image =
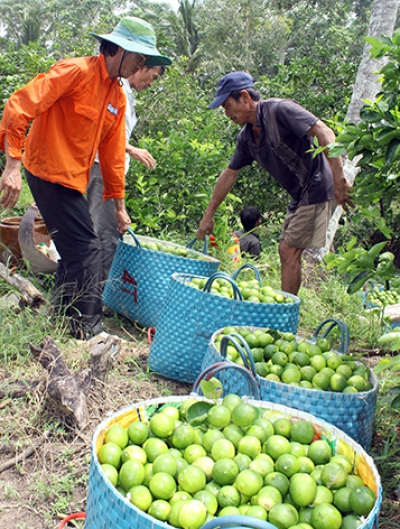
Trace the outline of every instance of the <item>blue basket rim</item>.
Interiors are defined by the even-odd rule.
[[[370,380],[372,387],[370,390],[356,393],[350,393],[346,394],[341,392],[326,391],[320,392],[329,395],[342,395],[347,400],[362,399],[370,395],[378,393],[379,379],[371,369]],[[267,379],[257,374],[256,376],[261,383],[265,384],[270,383],[273,388],[279,389],[283,387],[290,388],[289,392],[297,393],[295,390],[300,390],[306,392],[305,394],[310,397],[314,395],[316,390],[312,389],[295,386],[282,382],[278,382],[273,380]],[[221,333],[224,328],[222,328],[217,330],[212,334],[209,345],[212,345],[217,353],[220,354],[218,349],[214,345],[216,336]],[[241,329],[245,328],[253,330],[254,329],[268,329],[268,327],[240,326],[235,326],[235,328]],[[361,362],[355,361],[357,365],[365,365]],[[315,343],[310,340],[305,339],[308,343]],[[339,355],[343,355],[339,351],[335,351]],[[225,361],[232,362],[226,358]]]
[[[373,509],[365,519],[359,529],[369,529],[371,524],[378,516],[382,501],[383,492],[379,473],[373,459],[365,450],[362,446],[344,432],[335,426],[306,412],[278,404],[267,401],[260,401],[244,397],[242,400],[257,407],[266,408],[279,411],[286,415],[293,417],[306,419],[310,421],[314,424],[329,431],[335,438],[339,438],[352,447],[354,451],[363,456],[372,471],[378,493],[376,502]],[[114,494],[118,494],[118,498],[122,499],[135,512],[152,522],[154,526],[166,527],[173,527],[165,522],[161,522],[142,511],[135,506],[126,498],[119,494],[106,477],[97,459],[97,455],[95,451],[95,447],[98,436],[106,430],[109,423],[115,421],[121,416],[134,409],[150,406],[156,404],[165,404],[171,402],[182,402],[192,398],[213,403],[216,402],[194,393],[184,396],[176,396],[164,397],[140,401],[125,407],[111,414],[100,423],[96,428],[93,434],[91,448],[92,463],[99,469],[106,485]],[[222,403],[222,398],[217,400]]]
[[[143,240],[154,241],[170,245],[178,248],[187,249],[184,245],[160,239],[142,235],[137,235],[135,232],[136,239]],[[190,248],[189,251],[197,254],[203,257],[203,261],[207,262],[220,263],[219,260],[200,251]],[[168,258],[183,259],[188,259],[194,261],[200,261],[197,259],[193,259],[188,256],[179,256],[165,252],[158,252],[160,253]],[[135,244],[132,244],[123,239],[120,239],[120,243],[127,245],[131,247],[139,249]],[[142,251],[151,252],[157,253],[157,251],[144,248],[141,248]],[[125,234],[126,238],[130,235]]]

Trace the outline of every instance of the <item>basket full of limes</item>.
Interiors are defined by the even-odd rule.
[[[194,250],[193,246],[196,239],[191,240],[186,247],[178,244],[144,236],[136,235],[128,226],[128,233],[121,237],[116,250],[109,276],[106,282],[103,294],[103,301],[104,305],[143,326],[156,327],[166,296],[171,275],[176,272],[198,274],[208,277],[218,270],[220,262],[207,254],[208,248],[208,243],[205,239],[202,253]]]
[[[160,316],[155,337],[150,349],[149,360],[149,369],[169,378],[193,383],[202,370],[202,365],[212,334],[219,328],[229,325],[267,325],[275,329],[291,332],[297,332],[300,299],[292,294],[274,290],[269,284],[263,287],[258,269],[250,264],[242,265],[232,276],[222,272],[217,272],[208,278],[190,274],[173,274],[169,286],[166,303]],[[245,282],[245,288],[239,278],[239,274],[247,268],[256,278]],[[268,291],[269,295],[260,294],[265,287],[264,293]]]
[[[344,323],[333,319],[328,319],[321,323],[312,337],[308,339],[289,333],[266,328],[248,327],[227,327],[216,331],[213,335],[202,365],[203,369],[216,362],[226,361],[240,363],[250,369],[259,382],[262,399],[297,408],[321,418],[339,427],[366,449],[370,447],[378,388],[378,379],[364,363],[355,361],[350,355],[345,355],[348,344],[348,331]],[[335,327],[340,329],[340,343],[337,350],[333,350],[328,334]],[[235,391],[233,378],[229,390]],[[325,328],[325,332],[320,337],[319,332]]]
[[[265,526],[286,529],[298,527],[310,529],[376,528],[382,499],[382,489],[379,475],[372,459],[363,448],[339,429],[307,413],[274,403],[243,398],[233,394],[224,394],[223,398],[210,400],[196,393],[186,396],[175,396],[139,402],[117,412],[99,425],[93,435],[86,513],[85,529],[135,529],[160,528],[198,529],[220,517],[222,526],[226,516],[248,516],[248,527],[260,527],[255,520],[267,522]]]

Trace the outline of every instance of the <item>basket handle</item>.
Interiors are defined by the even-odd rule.
[[[213,529],[225,527],[229,527],[229,529],[240,529],[244,528],[265,529],[277,529],[275,525],[273,525],[269,522],[256,518],[248,516],[236,515],[232,515],[228,516],[224,516],[215,518],[210,520],[203,525],[200,529]]]
[[[208,240],[206,236],[204,239],[204,243],[202,253],[207,255],[208,251]],[[190,240],[186,246],[187,249],[192,249],[197,239],[195,237],[191,240]]]
[[[257,400],[261,400],[260,388],[257,380],[251,372],[247,368],[237,364],[229,362],[217,362],[207,367],[203,372],[199,374],[193,385],[192,393],[198,393],[201,388],[200,384],[202,380],[209,380],[214,377],[218,373],[230,369],[236,370],[242,374],[245,379],[249,382],[251,389],[252,395],[248,395]]]
[[[261,278],[260,274],[258,270],[254,265],[249,263],[245,263],[236,270],[232,275],[232,279],[236,280],[236,279],[241,271],[245,269],[249,269],[253,270],[255,278],[256,279],[257,279],[261,286]]]
[[[314,333],[312,340],[316,341],[321,330],[328,324],[330,324],[328,328],[324,332],[321,337],[326,338],[328,335],[336,326],[339,327],[340,333],[340,347],[339,351],[345,355],[349,345],[349,333],[347,325],[343,322],[339,320],[332,318],[328,318],[320,323]]]
[[[238,287],[232,277],[227,274],[223,272],[216,272],[216,273],[209,277],[203,289],[204,292],[210,292],[211,287],[214,280],[220,278],[224,279],[229,282],[232,286],[233,289],[234,299],[242,301],[243,299],[242,295]]]
[[[133,239],[138,248],[141,249],[141,246],[139,241],[135,234],[130,226],[128,226],[127,229],[128,233],[130,234]],[[120,234],[120,240],[124,239],[123,238],[123,234]]]
[[[239,353],[241,357],[246,368],[250,370],[255,377],[257,375],[254,360],[252,354],[248,345],[244,338],[238,333],[231,333],[231,334],[223,336],[221,340],[221,355],[226,359],[227,346],[231,343]]]

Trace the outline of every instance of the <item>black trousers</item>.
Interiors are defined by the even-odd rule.
[[[72,326],[72,331],[76,338],[84,339],[102,332],[101,245],[95,233],[87,202],[84,196],[79,192],[58,184],[54,184],[37,177],[26,171],[26,177],[33,196],[61,258],[58,262],[55,281],[55,289],[53,297],[53,302],[57,311],[71,318]]]

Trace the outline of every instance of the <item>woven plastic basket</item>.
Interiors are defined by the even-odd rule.
[[[166,404],[178,406],[187,400],[193,398],[213,402],[194,394],[182,397],[175,396],[144,401],[135,404],[118,411],[99,425],[95,431],[92,441],[91,456],[86,513],[85,529],[165,529],[171,526],[152,517],[136,508],[111,485],[102,470],[97,458],[97,454],[103,442],[105,433],[110,426],[117,424],[127,427],[132,421],[140,420],[147,421],[150,415],[158,408]],[[313,423],[322,437],[327,439],[336,454],[344,454],[353,461],[355,471],[376,494],[377,500],[373,509],[357,529],[378,529],[378,518],[382,500],[382,488],[379,474],[372,459],[362,448],[343,432],[335,427],[302,411],[277,404],[263,401],[249,400],[252,405],[271,410],[275,417],[280,416],[305,419]]]
[[[242,300],[241,294],[233,278],[237,276],[237,271],[232,277],[220,271],[209,278],[203,290],[198,290],[188,284],[196,275],[174,274],[171,279],[164,308],[159,319],[155,338],[150,348],[149,361],[149,369],[169,378],[192,383],[201,372],[203,359],[212,335],[218,328],[233,325],[267,326],[278,330],[296,333],[298,324],[300,299],[290,294],[282,293],[292,299],[293,303],[256,303]],[[220,276],[232,284],[235,299],[227,298],[209,293],[213,283]]]
[[[121,238],[118,244],[108,279],[103,292],[103,301],[104,305],[144,327],[156,327],[165,301],[171,275],[176,272],[197,274],[207,277],[216,272],[219,267],[219,261],[207,255],[208,244],[205,239],[203,252],[198,252],[192,249],[195,239],[189,242],[187,248],[202,258],[196,259],[142,248],[141,242],[164,242],[153,238],[135,235],[129,227],[128,234]],[[186,247],[171,243],[167,243],[171,246],[184,249]]]
[[[254,363],[248,361],[247,366],[258,380],[262,399],[302,410],[323,419],[341,429],[368,451],[371,442],[378,389],[378,380],[375,374],[371,374],[370,381],[372,385],[372,390],[358,393],[344,393],[328,391],[319,391],[295,386],[263,378],[256,374]],[[222,343],[220,352],[215,346],[216,337],[222,332],[221,328],[213,334],[210,344],[202,365],[202,370],[217,362],[226,361],[226,347],[222,348]],[[251,354],[246,342],[240,335],[226,337],[236,348],[238,341],[245,350],[251,359]],[[345,352],[347,348],[347,338],[343,337],[341,343],[339,353]],[[318,331],[327,323],[323,322],[318,328],[314,337],[318,335]],[[234,391],[234,387],[230,387],[231,391]],[[328,323],[336,320],[327,320]],[[226,341],[224,337],[222,341]]]
[[[222,529],[229,526],[229,529],[245,529],[249,528],[254,529],[276,529],[276,526],[270,523],[263,520],[247,516],[224,516],[215,518],[210,520],[203,525],[201,529]]]

